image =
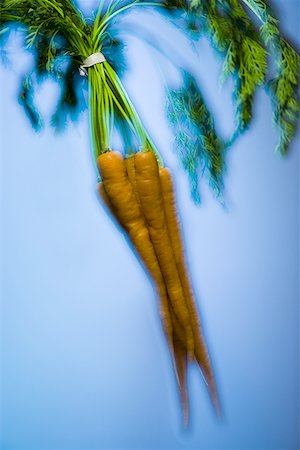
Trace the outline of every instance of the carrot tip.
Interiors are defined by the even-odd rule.
[[[184,429],[187,429],[189,425],[189,414],[187,410],[184,410],[183,415],[183,423]]]

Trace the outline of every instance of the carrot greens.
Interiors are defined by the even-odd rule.
[[[275,77],[270,79],[267,84],[267,88],[272,100],[273,108],[273,118],[279,129],[279,140],[276,151],[283,155],[287,152],[289,146],[296,132],[298,119],[300,110],[299,85],[299,79],[300,57],[287,40],[282,37],[279,32],[279,22],[275,19],[269,6],[261,0],[243,0],[246,6],[257,16],[261,23],[260,34],[262,40],[267,48],[275,55],[276,71]]]
[[[174,131],[176,147],[177,152],[182,165],[189,177],[190,185],[192,196],[195,202],[199,204],[200,200],[198,185],[199,179],[199,169],[207,178],[210,186],[215,195],[220,198],[223,184],[222,177],[224,169],[224,154],[225,148],[224,144],[216,132],[213,118],[205,103],[203,96],[195,79],[188,72],[183,72],[182,76],[183,80],[183,84],[180,89],[169,89],[167,93],[167,115]],[[187,116],[190,120],[185,120]]]
[[[167,89],[167,115],[175,134],[174,143],[181,162],[189,177],[193,200],[200,203],[199,176],[204,175],[217,198],[222,199],[222,177],[225,164],[224,147],[229,148],[237,138],[251,126],[255,94],[260,87],[265,87],[272,101],[273,118],[279,132],[277,152],[285,155],[296,132],[300,106],[299,99],[299,79],[300,57],[280,32],[279,23],[268,4],[262,0],[179,0],[151,1],[101,0],[98,9],[92,17],[85,17],[71,0],[2,0],[0,7],[0,37],[2,41],[9,31],[9,23],[20,25],[25,33],[26,48],[33,50],[35,55],[35,69],[23,78],[19,100],[35,128],[40,129],[43,121],[34,105],[34,81],[48,74],[61,83],[62,93],[51,123],[58,128],[63,127],[69,118],[75,120],[78,112],[86,107],[83,93],[86,83],[79,76],[77,68],[91,53],[102,52],[107,60],[100,65],[88,68],[89,108],[94,158],[111,146],[116,128],[127,151],[132,152],[132,145],[153,150],[161,163],[161,158],[129,98],[120,78],[127,66],[123,52],[124,45],[117,35],[121,28],[118,18],[136,7],[154,8],[158,13],[167,13],[171,22],[194,40],[207,35],[212,46],[224,60],[220,79],[223,83],[230,76],[234,82],[235,127],[229,142],[223,143],[214,126],[214,121],[198,82],[178,60],[177,69],[183,73],[181,88],[176,90],[171,87]],[[184,121],[179,124],[177,118],[185,111]],[[274,60],[276,68],[275,76],[270,72]],[[163,47],[155,45],[165,57]],[[187,89],[188,79],[193,91]]]
[[[299,96],[299,85],[300,57],[296,51],[280,33],[279,22],[275,17],[269,5],[262,0],[166,0],[164,4],[167,12],[175,24],[180,27],[195,41],[203,36],[208,37],[212,47],[216,50],[223,60],[223,66],[220,80],[224,82],[226,78],[232,77],[234,84],[233,100],[235,107],[235,127],[230,140],[225,145],[228,149],[237,138],[251,126],[255,94],[260,87],[264,87],[270,96],[273,110],[273,119],[279,133],[279,137],[276,152],[285,155],[296,133],[300,107]],[[196,181],[202,166],[199,162],[199,153],[202,148],[198,141],[201,136],[201,130],[205,128],[205,118],[199,114],[197,127],[199,131],[188,135],[182,132],[182,126],[176,128],[174,141],[176,149],[182,160],[182,153],[188,154],[189,163],[185,167],[191,182],[192,195],[195,201],[199,202],[200,198]],[[216,178],[215,165],[210,165],[205,172],[213,189],[216,188]],[[186,123],[185,128],[195,128],[195,118],[191,108],[186,108],[190,113],[186,115]],[[170,99],[168,94],[167,99],[167,109],[172,128],[174,129],[174,116],[170,109]],[[185,81],[183,80],[180,92],[185,92]],[[274,61],[276,66],[276,75],[272,75]],[[199,84],[197,89],[201,91]],[[221,168],[226,166],[222,163]]]

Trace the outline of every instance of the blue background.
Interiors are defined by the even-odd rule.
[[[172,135],[164,115],[164,90],[158,66],[163,60],[134,36],[134,24],[142,22],[176,57],[186,62],[198,78],[210,106],[216,115],[218,131],[228,138],[233,128],[232,87],[230,80],[221,90],[218,85],[221,63],[205,39],[196,44],[196,53],[186,39],[161,17],[140,11],[130,13],[124,23],[132,32],[126,34],[127,56],[130,67],[124,82],[145,124],[175,176],[180,215],[182,220],[190,270],[216,373],[224,411],[222,419],[215,419],[201,376],[195,366],[188,372],[191,404],[191,430],[183,433],[175,380],[157,312],[157,303],[151,283],[123,237],[96,198],[96,180],[89,148],[88,115],[84,114],[75,126],[71,124],[63,135],[56,135],[49,126],[39,135],[34,134],[16,100],[19,78],[31,64],[31,56],[21,49],[21,37],[13,33],[8,46],[11,68],[0,67],[1,99],[1,279],[2,283],[1,312],[1,442],[3,450],[87,449],[299,449],[299,323],[298,268],[299,246],[299,163],[298,158],[299,132],[285,160],[273,155],[278,133],[272,126],[270,101],[262,89],[256,94],[254,126],[233,147],[228,156],[228,168],[225,180],[227,210],[214,201],[204,182],[201,187],[203,201],[200,209],[191,202],[186,178],[172,150]],[[300,2],[296,0],[276,1],[286,36],[299,43]],[[48,119],[59,94],[59,87],[48,81],[38,90],[37,102]],[[176,73],[167,63],[162,69],[166,78],[176,83]],[[96,1],[80,1],[86,13],[96,6]]]

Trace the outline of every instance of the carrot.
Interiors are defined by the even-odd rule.
[[[136,198],[138,204],[141,209],[140,199],[138,193],[136,179],[135,162],[134,155],[132,156],[130,156],[125,159],[125,163],[128,177],[132,185]],[[142,209],[141,212],[142,214]]]
[[[99,194],[104,204],[110,213],[117,219],[116,217],[116,213],[115,212],[108,196],[105,190],[105,188],[103,182],[99,182],[101,183],[98,183],[97,188]]]
[[[136,186],[135,171],[135,167],[134,156],[130,156],[125,159],[125,163],[128,177],[132,185],[133,189],[136,195]],[[139,199],[137,195],[137,200],[139,203]]]
[[[184,293],[191,320],[191,326],[193,331],[194,341],[194,352],[196,360],[203,374],[208,386],[213,403],[217,411],[219,410],[216,388],[212,369],[210,364],[209,357],[201,330],[200,323],[198,316],[193,293],[186,266],[182,237],[178,217],[174,192],[174,188],[171,175],[168,169],[164,168],[159,168],[159,175],[163,200],[166,220],[173,249],[177,268]]]
[[[186,382],[187,362],[187,352],[185,347],[186,343],[184,329],[180,325],[173,312],[171,304],[169,304],[170,317],[172,322],[173,334],[174,361],[176,377],[179,389],[180,398],[182,409],[184,426],[188,426],[188,419],[189,415],[188,410],[188,398]],[[134,157],[127,157],[125,161],[128,177],[136,194],[138,203],[140,204],[137,188],[136,178]]]
[[[186,343],[189,355],[193,358],[193,350],[194,346],[192,330],[190,324],[189,312],[185,304],[184,294],[179,277],[169,236],[164,214],[164,210],[161,192],[157,161],[154,152],[150,152],[137,153],[134,158],[135,166],[135,174],[136,184],[141,206],[149,231],[150,236],[160,267],[164,279],[171,304],[175,314],[179,322],[184,328],[186,336]]]
[[[160,269],[149,234],[132,186],[127,175],[125,162],[122,155],[118,152],[111,151],[102,154],[97,158],[97,162],[102,178],[102,182],[100,189],[100,194],[105,202],[109,202],[109,207],[117,219],[120,224],[127,233],[133,244],[144,265],[154,280],[160,300],[160,315],[174,366],[173,332],[172,323],[169,310],[168,298],[164,282]]]

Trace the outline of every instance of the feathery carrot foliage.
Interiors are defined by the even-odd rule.
[[[180,160],[189,177],[192,196],[196,203],[200,203],[200,198],[198,186],[199,182],[199,169],[207,177],[210,187],[217,197],[220,197],[223,185],[222,176],[224,168],[224,145],[221,139],[219,138],[215,129],[213,118],[206,105],[202,94],[196,81],[188,72],[183,72],[183,86],[179,89],[168,89],[167,96],[167,115],[174,131],[176,147]]]
[[[293,138],[296,132],[300,109],[299,84],[300,56],[284,38],[280,35],[279,28],[279,22],[273,16],[271,9],[266,3],[261,0],[243,0],[247,7],[258,17],[262,24],[259,31],[262,40],[267,48],[274,54],[276,66],[276,72],[275,77],[271,78],[267,83],[267,88],[272,100],[274,122],[278,125],[279,133],[279,141],[275,151],[283,155],[287,152],[289,145]]]
[[[136,7],[153,7],[157,12],[167,13],[170,21],[195,41],[205,35],[223,60],[221,80],[232,77],[234,84],[235,126],[228,147],[251,126],[255,94],[260,87],[265,87],[272,101],[273,117],[279,133],[277,152],[285,155],[296,131],[299,115],[299,80],[300,58],[296,51],[280,33],[279,23],[268,4],[262,0],[168,0],[162,1],[130,0],[101,1],[98,10],[90,17],[85,17],[71,0],[2,0],[0,7],[0,45],[3,52],[5,38],[10,30],[10,24],[20,25],[24,33],[26,46],[36,55],[33,71],[22,78],[19,100],[35,128],[40,129],[43,122],[34,104],[34,85],[48,75],[60,82],[61,95],[50,123],[57,128],[63,128],[69,119],[76,120],[78,112],[89,106],[95,159],[101,150],[111,146],[113,131],[117,129],[127,150],[140,145],[154,150],[159,158],[158,152],[144,127],[119,78],[127,68],[123,51],[124,45],[118,34],[122,26],[115,19]],[[208,108],[200,86],[178,61],[177,69],[184,72],[182,87],[176,91],[170,88],[167,93],[167,115],[175,135],[175,144],[180,160],[188,175],[194,200],[199,203],[200,197],[198,187],[199,177],[204,174],[216,196],[221,198],[222,175],[225,165],[224,145],[214,126],[213,117]],[[85,81],[80,78],[77,68],[88,55],[100,51],[104,53],[107,62],[89,69],[89,99],[88,106],[84,99]],[[185,111],[185,123],[178,124],[177,118]],[[270,68],[275,61],[276,73],[272,76]],[[191,93],[187,88],[187,83],[192,83]]]
[[[285,154],[296,132],[300,106],[299,99],[299,83],[300,59],[298,54],[280,33],[279,22],[274,16],[269,5],[262,0],[192,0],[188,1],[166,0],[165,7],[172,16],[172,21],[177,20],[194,39],[204,36],[208,37],[212,46],[220,54],[224,61],[221,76],[223,82],[227,77],[232,76],[234,81],[234,101],[236,113],[236,126],[230,144],[251,125],[253,105],[256,91],[260,86],[264,86],[271,98],[273,110],[273,118],[279,132],[279,139],[276,151],[281,154]],[[275,60],[276,71],[275,78],[270,74],[272,65]],[[259,21],[262,26],[257,26],[254,14]],[[195,27],[189,26],[192,21]]]

